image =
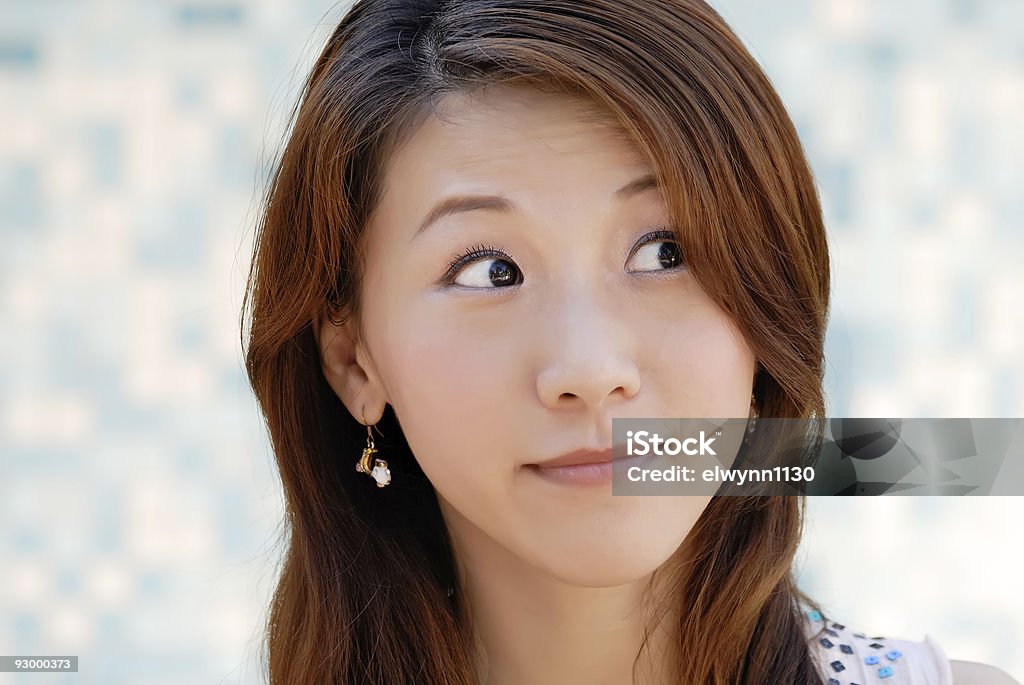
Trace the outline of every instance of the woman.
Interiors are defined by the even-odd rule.
[[[796,587],[791,570],[801,531],[804,500],[796,497],[612,497],[603,467],[570,465],[606,460],[613,417],[823,416],[822,371],[830,266],[818,197],[794,128],[766,77],[719,16],[703,2],[628,0],[373,0],[356,2],[339,24],[308,78],[260,223],[247,296],[247,370],[267,422],[286,494],[289,546],[267,626],[271,683],[817,683],[891,677],[902,683],[950,683],[951,664],[936,644],[847,635]],[[884,646],[883,663],[864,664]]]

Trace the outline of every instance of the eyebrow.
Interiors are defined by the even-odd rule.
[[[460,195],[448,197],[438,203],[430,210],[413,236],[415,238],[440,219],[454,214],[480,210],[484,210],[507,214],[517,211],[517,207],[515,203],[505,197],[493,195]],[[646,174],[626,184],[615,192],[614,196],[621,201],[628,199],[645,191],[659,187],[658,181],[653,174]]]

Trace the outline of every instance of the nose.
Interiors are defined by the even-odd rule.
[[[603,409],[607,403],[632,398],[640,389],[640,373],[634,358],[635,332],[631,330],[626,312],[621,308],[591,293],[576,292],[553,307],[548,317],[540,323],[546,335],[536,337],[548,350],[537,378],[537,392],[541,402],[550,409],[580,406],[593,410]]]

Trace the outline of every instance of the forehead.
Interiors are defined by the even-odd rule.
[[[389,158],[385,166],[382,204],[399,199],[407,205],[416,198],[426,202],[445,193],[478,190],[521,192],[553,188],[553,184],[588,182],[602,187],[620,183],[623,176],[640,169],[649,168],[649,164],[615,118],[588,100],[521,86],[497,85],[475,93],[452,93],[442,98],[435,107],[435,112]]]

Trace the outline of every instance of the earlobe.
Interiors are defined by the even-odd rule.
[[[379,379],[362,346],[353,332],[351,319],[337,322],[325,317],[312,326],[320,355],[322,371],[330,386],[352,415],[362,423],[375,423],[383,413],[386,397]]]

